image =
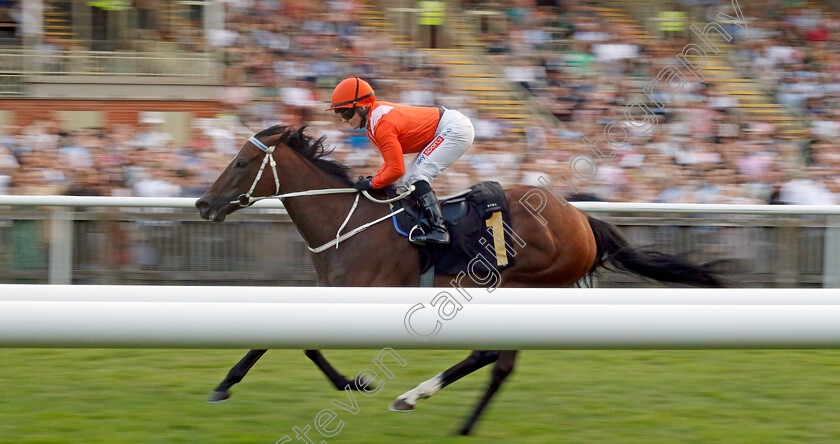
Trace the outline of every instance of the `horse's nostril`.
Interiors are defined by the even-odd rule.
[[[203,199],[199,199],[201,200],[196,201],[195,205],[199,211],[199,213],[201,217],[206,219],[208,216],[209,211],[211,206],[209,202]]]

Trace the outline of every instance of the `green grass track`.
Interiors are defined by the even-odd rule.
[[[308,432],[314,442],[375,443],[840,443],[840,351],[526,351],[520,354],[518,367],[470,438],[457,438],[452,435],[476,402],[489,377],[486,368],[439,392],[434,398],[420,401],[415,412],[398,414],[386,410],[393,398],[465,357],[466,351],[398,351],[408,363],[405,367],[391,366],[396,374],[375,397],[355,396],[359,410],[356,415],[330,405],[332,398],[347,403],[347,394],[330,389],[325,379],[300,351],[269,351],[224,404],[205,404],[207,394],[246,350],[110,350],[0,349],[0,443],[275,443],[286,435],[294,436],[293,427],[311,426],[318,412],[331,407],[344,425],[336,436],[325,438],[313,429]],[[326,356],[346,375],[372,366],[375,350],[325,351]]]

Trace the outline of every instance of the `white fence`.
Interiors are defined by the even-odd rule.
[[[1,285],[0,290],[0,347],[226,348],[372,348],[393,347],[403,349],[735,349],[840,348],[840,290],[772,289],[505,289],[470,289],[471,301],[464,300],[453,288],[364,288],[166,287],[106,286]],[[450,301],[459,300],[461,307],[430,303],[442,292],[449,292]]]
[[[747,205],[701,204],[638,203],[588,202],[570,202],[576,207],[588,212],[600,212],[623,213],[631,212],[660,213],[725,214],[780,215],[840,215],[840,205]],[[94,207],[157,208],[193,208],[196,200],[190,198],[107,197],[53,196],[34,196],[0,195],[0,205],[21,206]],[[252,208],[273,209],[282,209],[284,205],[278,200],[264,200],[256,203]]]

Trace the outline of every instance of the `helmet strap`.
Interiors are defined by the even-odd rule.
[[[359,99],[358,95],[360,82],[358,77],[356,77],[356,86],[353,103],[353,108],[355,108],[358,100]]]
[[[368,113],[370,109],[370,107],[357,107],[356,110],[360,117],[360,124],[359,129],[365,128],[367,125],[367,121]]]

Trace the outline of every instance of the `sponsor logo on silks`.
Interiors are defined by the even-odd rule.
[[[421,165],[425,159],[427,157],[425,156],[426,155],[420,154],[417,159],[415,163],[417,164],[415,165]]]
[[[441,135],[440,134],[423,152],[424,155],[429,155],[445,140],[443,136]]]

